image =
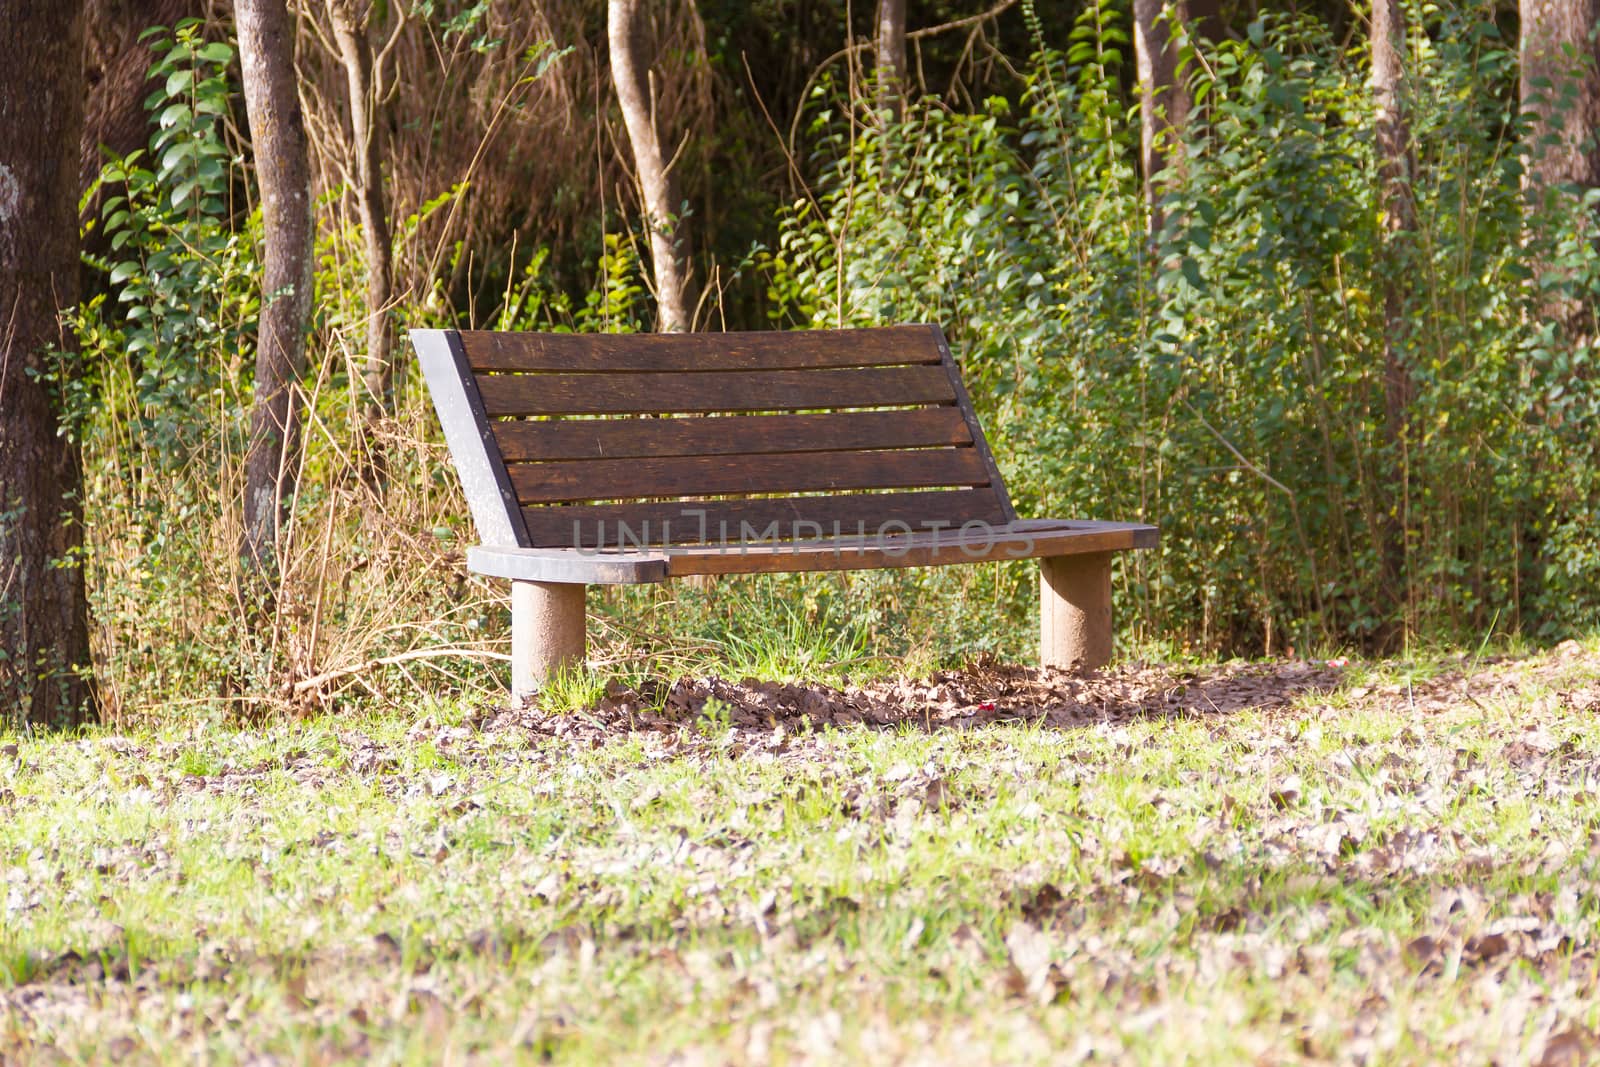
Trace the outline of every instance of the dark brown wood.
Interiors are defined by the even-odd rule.
[[[598,505],[529,507],[522,512],[532,545],[548,547],[583,547],[735,540],[757,536],[777,525],[769,536],[785,538],[871,534],[886,527],[917,529],[958,528],[967,523],[1005,524],[1006,518],[991,488],[936,491]]]
[[[669,575],[783,573],[934,566],[1128,550],[1143,547],[1154,528],[1137,524],[1096,523],[1065,524],[1053,529],[1021,530],[1005,525],[978,532],[914,533],[897,537],[825,539],[809,543],[742,544],[668,547]]]
[[[924,325],[831,331],[747,332],[681,334],[565,334],[462,331],[461,336],[471,364],[476,371],[553,371],[615,373],[692,371],[793,370],[939,363],[939,356]]]
[[[877,412],[873,411],[797,415],[666,418],[572,419],[495,423],[495,433],[502,454],[508,462],[811,452],[971,445],[972,439],[964,416],[954,407]]]
[[[479,385],[489,416],[746,412],[955,403],[947,372],[936,366],[800,371],[693,373],[478,375]]]
[[[988,472],[1006,518],[1013,521],[1017,517],[1008,495],[1003,478],[989,446],[956,362],[940,327],[936,325],[924,327],[931,333],[936,350],[941,354],[941,363],[956,398],[956,404],[966,420],[970,434]]]
[[[989,475],[975,448],[958,448],[816,454],[650,458],[554,462],[510,465],[509,472],[518,499],[522,504],[728,494],[773,493],[987,485]]]

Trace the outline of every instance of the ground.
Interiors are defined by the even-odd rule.
[[[999,668],[849,689],[696,680],[608,690],[591,708],[556,713],[439,702],[405,717],[340,715],[249,728],[210,722],[134,736],[0,739],[0,1061],[390,1062],[939,1063],[1123,1061],[1579,1064],[1597,1051],[1600,956],[1600,641],[1528,656],[1369,664],[1286,663],[1183,668],[1126,665],[1089,678]]]

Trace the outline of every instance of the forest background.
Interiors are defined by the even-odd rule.
[[[49,398],[53,447],[83,482],[66,490],[70,534],[49,565],[83,603],[51,633],[17,568],[0,577],[1,686],[22,721],[145,718],[219,705],[253,714],[353,696],[390,702],[442,685],[498,692],[502,591],[463,573],[473,534],[418,375],[408,373],[407,327],[612,331],[801,328],[937,321],[950,335],[1020,512],[1156,522],[1163,547],[1118,561],[1123,647],[1165,656],[1292,655],[1567,636],[1600,623],[1600,388],[1596,382],[1600,90],[1592,3],[1174,4],[1151,0],[1046,3],[548,0],[238,0],[92,0],[84,13],[80,300],[52,354],[30,360],[26,386]],[[1035,577],[1027,563],[773,579],[607,592],[597,633],[600,671],[852,671],[888,657],[917,669],[981,655],[1025,658]],[[0,542],[30,543],[16,511],[4,511]]]

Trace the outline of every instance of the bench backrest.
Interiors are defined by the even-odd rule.
[[[860,330],[683,334],[609,335],[415,331],[411,335],[484,544],[528,547],[580,547],[810,538],[1007,522],[1016,518],[942,332],[937,326],[915,325]]]

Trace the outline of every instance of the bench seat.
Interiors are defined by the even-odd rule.
[[[1040,559],[1040,659],[1044,665],[1092,669],[1111,657],[1111,572],[1115,552],[1156,547],[1157,529],[1127,522],[1018,518],[941,329],[912,325],[860,330],[654,335],[589,335],[416,330],[411,337],[481,541],[467,553],[472,571],[512,581],[513,700],[529,697],[552,671],[583,662],[586,652],[586,586],[659,582],[678,577],[931,566],[1030,558]]]
[[[519,581],[620,585],[653,583],[690,575],[726,575],[920,567],[1119,551],[1155,547],[1158,537],[1155,526],[1097,521],[1021,520],[971,533],[951,530],[870,537],[821,538],[813,540],[701,545],[672,545],[649,549],[524,548],[479,546],[468,549],[468,567],[475,573]]]

